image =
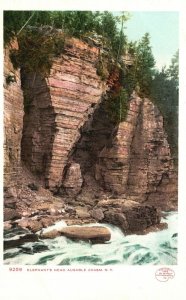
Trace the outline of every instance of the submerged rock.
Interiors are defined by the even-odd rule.
[[[20,239],[5,240],[4,243],[4,250],[12,248],[15,248],[20,246],[27,242],[34,242],[38,241],[38,236],[35,234],[26,234],[26,235],[19,238]]]

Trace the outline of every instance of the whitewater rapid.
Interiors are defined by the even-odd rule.
[[[103,225],[110,229],[111,233],[111,240],[104,244],[93,244],[82,241],[73,241],[64,237],[58,237],[51,240],[47,239],[33,243],[26,243],[22,246],[18,248],[10,249],[4,251],[4,264],[11,265],[87,265],[114,265],[118,264],[127,265],[173,265],[177,264],[177,222],[178,216],[177,212],[168,212],[161,221],[168,223],[168,229],[157,232],[152,232],[145,235],[132,235],[124,236],[120,229],[115,226],[104,224],[96,224],[101,226]],[[37,247],[42,248],[47,250],[39,253],[36,251]],[[9,239],[8,231],[5,235],[5,239]],[[59,223],[54,226],[62,226]],[[89,224],[89,226],[94,225],[94,224]],[[16,237],[13,235],[12,239]]]

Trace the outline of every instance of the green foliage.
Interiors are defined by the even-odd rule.
[[[22,31],[19,36],[19,50],[14,49],[10,51],[10,57],[13,64],[15,68],[21,67],[27,72],[37,72],[41,74],[45,77],[49,76],[50,69],[52,65],[52,59],[62,53],[64,48],[64,41],[65,43],[64,36],[60,33],[46,32],[46,30],[38,30],[38,28],[32,27],[31,29],[27,29],[27,31]]]
[[[178,50],[172,59],[171,64],[168,69],[167,72],[167,74],[170,80],[172,80],[174,83],[175,88],[179,89],[178,88],[179,84],[179,53]]]
[[[128,91],[129,95],[137,86],[139,91],[140,96],[144,97],[145,96],[149,96],[151,93],[151,89],[152,81],[154,74],[155,61],[152,52],[150,44],[150,37],[148,33],[147,32],[137,44],[137,42],[128,44],[128,52],[133,58],[133,63],[131,67],[124,66],[124,82],[125,86]]]
[[[107,98],[105,101],[104,106],[105,110],[109,116],[111,121],[114,123],[119,123],[125,120],[127,114],[128,106],[128,94],[124,88],[121,88],[117,91],[111,91],[107,97]]]
[[[100,56],[98,61],[96,65],[97,70],[97,74],[101,77],[101,80],[105,81],[108,77],[109,76],[108,65],[108,61],[103,58]]]
[[[94,32],[103,37],[103,44],[105,44],[111,52],[113,56],[117,57],[119,48],[120,54],[122,53],[126,39],[123,33],[123,27],[121,32],[119,31],[118,24],[119,23],[118,18],[114,17],[111,12],[103,12],[81,11],[4,11],[4,40],[6,45],[14,36],[17,36],[22,28],[27,29],[27,21],[29,26],[38,26],[48,25],[58,29],[62,29],[67,35],[76,37],[81,38],[85,34],[89,32]],[[123,13],[122,18],[122,27],[124,22],[128,19],[128,16]]]
[[[171,147],[171,151],[176,161],[177,157],[178,145],[178,100],[179,96],[178,91],[178,81],[179,83],[178,72],[179,68],[178,61],[178,51],[174,57],[173,56],[172,62],[168,69],[164,68],[160,71],[156,71],[154,78],[152,83],[151,96],[154,102],[160,110],[164,118],[164,124],[166,131],[168,135],[168,140]]]

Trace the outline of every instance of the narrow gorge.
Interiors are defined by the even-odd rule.
[[[69,38],[59,56],[55,56],[48,78],[43,77],[40,73],[28,73],[23,70],[15,70],[9,57],[10,50],[18,48],[18,44],[15,40],[4,52],[4,162],[4,225],[6,230],[17,228],[25,229],[34,234],[39,231],[60,221],[65,221],[67,225],[78,225],[102,222],[118,226],[124,234],[143,234],[164,229],[168,226],[160,221],[164,211],[177,211],[177,171],[175,167],[164,127],[164,120],[159,110],[151,100],[138,94],[135,90],[128,100],[128,109],[126,119],[119,123],[112,120],[105,108],[106,97],[114,87],[117,78],[112,81],[111,76],[104,80],[98,75],[97,66],[101,50],[99,45],[89,43],[75,38]],[[44,238],[53,238],[60,234],[56,230],[48,236]]]

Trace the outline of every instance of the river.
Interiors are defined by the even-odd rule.
[[[177,212],[168,212],[162,219],[162,221],[168,223],[168,229],[157,232],[152,232],[145,235],[132,235],[124,236],[120,229],[115,226],[104,224],[98,224],[99,226],[103,225],[109,228],[111,232],[111,240],[104,244],[92,244],[88,242],[80,241],[73,241],[64,237],[60,237],[50,240],[46,239],[35,243],[26,243],[18,248],[9,249],[4,251],[4,264],[9,265],[87,265],[114,265],[118,264],[125,265],[173,265],[177,264],[177,239],[178,235],[177,230],[177,222],[178,216]],[[8,231],[4,235],[5,240],[14,239],[18,237],[15,233]],[[52,227],[61,226],[61,222]]]

